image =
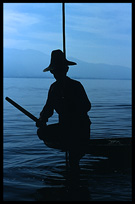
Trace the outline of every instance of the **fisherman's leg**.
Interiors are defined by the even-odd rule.
[[[77,150],[78,149],[74,149],[70,148],[69,151],[69,164],[71,168],[79,169],[79,163],[80,159],[79,154]]]
[[[37,130],[37,134],[39,138],[40,139],[45,141],[54,142],[58,140],[59,139],[60,131],[59,124],[57,123],[58,124],[54,124],[41,127]]]
[[[69,164],[72,169],[79,169],[79,163],[80,159],[79,158],[75,158],[72,154],[69,153]]]
[[[72,167],[74,168],[78,168],[79,170],[79,165],[80,159],[86,154],[86,150],[85,152],[87,146],[86,143],[82,142],[83,143],[74,145],[74,149],[73,147],[69,149],[69,164],[72,169]]]
[[[45,127],[41,127],[37,130],[37,134],[40,140],[44,140],[47,130],[47,129],[46,125]]]

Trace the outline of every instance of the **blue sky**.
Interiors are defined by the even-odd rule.
[[[131,54],[132,13],[131,14],[132,7],[132,3],[65,3],[66,35],[66,50],[67,58],[73,57],[86,62],[95,63],[104,63],[114,65],[119,65],[131,67]],[[58,48],[63,49],[62,30],[62,3],[4,3],[4,47],[7,48],[28,49],[32,49],[40,51],[50,55],[51,51]]]

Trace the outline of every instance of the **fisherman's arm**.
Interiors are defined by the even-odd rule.
[[[91,108],[91,104],[90,100],[89,100],[84,88],[80,82],[79,83],[79,84],[77,92],[78,98],[77,96],[78,100],[78,104],[77,102],[78,110],[79,110],[83,112],[88,112]]]
[[[36,124],[37,127],[40,127],[42,125],[46,125],[46,122],[48,122],[48,118],[52,116],[54,111],[52,103],[51,90],[52,89],[51,86],[48,93],[48,97],[45,105],[40,113],[40,116],[38,122]]]

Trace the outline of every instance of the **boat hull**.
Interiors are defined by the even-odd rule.
[[[131,155],[132,151],[132,138],[113,138],[111,139],[90,139],[88,145],[83,147],[86,153],[92,154],[92,155],[112,157],[113,156],[114,158],[115,154],[117,157],[127,155],[127,156]],[[67,149],[59,143],[51,143],[44,141],[47,146],[51,148],[60,149],[62,151],[66,151]]]

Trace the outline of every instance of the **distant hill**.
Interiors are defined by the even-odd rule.
[[[11,49],[5,48],[4,51],[4,77],[44,77],[44,75],[49,76],[48,73],[43,73],[43,70],[50,62],[49,56],[41,52],[33,50],[27,49],[29,50],[25,50]]]
[[[33,50],[29,50],[31,49],[25,50],[11,49],[5,48],[4,51],[4,77],[51,77],[53,76],[49,72],[43,73],[43,69],[49,65],[50,61],[50,55],[47,55],[39,51]],[[80,60],[71,57],[68,59],[74,61],[78,64],[70,67],[68,74],[68,76],[75,78],[82,78],[101,79],[131,79],[131,69],[127,67],[114,65],[102,64],[97,64],[84,62]]]

